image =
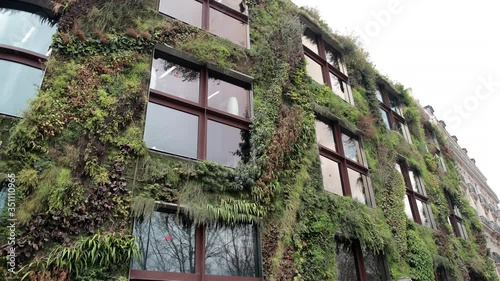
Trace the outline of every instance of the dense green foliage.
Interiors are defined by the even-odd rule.
[[[42,87],[21,121],[0,118],[0,146],[2,171],[17,174],[17,190],[19,230],[21,273],[32,280],[110,280],[124,278],[127,268],[117,268],[115,264],[127,264],[136,251],[131,233],[131,224],[134,217],[148,217],[154,210],[157,201],[174,203],[184,206],[181,210],[197,224],[216,222],[228,223],[251,222],[261,225],[264,280],[336,280],[336,239],[357,240],[365,251],[386,256],[393,279],[406,276],[418,281],[432,281],[435,267],[444,265],[455,280],[466,280],[469,270],[489,280],[497,280],[486,250],[480,223],[473,210],[460,195],[458,175],[449,153],[444,153],[449,173],[440,173],[432,153],[432,142],[424,132],[424,126],[432,128],[413,99],[400,84],[394,86],[405,106],[405,114],[413,139],[413,145],[408,144],[397,132],[388,131],[379,116],[375,92],[377,79],[382,79],[354,39],[332,34],[314,11],[299,9],[288,0],[246,1],[249,8],[251,49],[247,50],[206,32],[160,15],[155,9],[157,1],[139,0],[59,0],[55,5],[65,7],[53,45],[54,51],[47,64],[47,71]],[[251,130],[251,160],[232,169],[205,161],[194,162],[149,152],[143,141],[144,113],[147,101],[151,55],[155,44],[166,44],[193,55],[203,63],[209,62],[253,76],[254,115]],[[332,195],[324,190],[314,130],[315,114],[340,121],[342,126],[363,137],[377,208],[371,208],[349,198]],[[301,41],[303,29],[298,15],[307,17],[343,48],[356,105],[348,105],[328,88],[315,83],[306,74]],[[404,210],[405,187],[403,179],[393,167],[399,156],[423,177],[437,224],[436,231],[429,230],[407,219]],[[449,191],[463,215],[471,240],[456,239],[447,221],[449,213],[443,190]],[[435,129],[442,152],[448,151],[439,131]],[[0,232],[1,242],[6,234]]]

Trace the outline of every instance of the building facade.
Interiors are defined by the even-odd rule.
[[[446,128],[446,124],[442,121],[438,121],[434,114],[434,109],[430,106],[426,106],[425,109],[431,119],[437,125],[441,128],[444,135],[455,160],[460,178],[460,185],[462,193],[476,211],[482,223],[489,251],[490,258],[495,262],[497,274],[500,274],[500,240],[500,228],[498,218],[499,214],[498,205],[500,202],[497,196],[487,183],[487,179],[476,165],[476,161],[468,155],[467,149],[461,147],[458,143],[458,137],[450,135]]]
[[[1,274],[9,280],[175,280],[199,281],[318,280],[362,281],[405,280],[497,280],[493,263],[489,259],[480,220],[465,200],[453,158],[431,122],[427,122],[408,90],[380,75],[353,38],[335,35],[314,11],[298,7],[288,0],[108,0],[5,0],[0,3],[0,227]]]

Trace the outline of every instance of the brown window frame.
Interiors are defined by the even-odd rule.
[[[326,52],[325,41],[322,34],[315,32],[306,26],[303,36],[308,31],[315,36],[314,38],[316,41],[318,48],[318,54],[306,46],[302,44],[305,57],[306,55],[321,66],[323,79],[324,83],[332,90],[332,82],[330,78],[330,73],[331,73],[338,78],[345,84],[347,96],[344,100],[348,103],[354,105],[354,101],[350,87],[349,82],[348,76],[339,69],[328,62]],[[339,63],[345,66],[344,59],[342,53],[329,44],[338,53],[340,62]]]
[[[321,116],[316,116],[316,120],[323,122],[332,129],[333,136],[337,151],[334,151],[318,143],[319,151],[319,155],[324,157],[340,165],[339,166],[340,177],[342,186],[343,196],[352,197],[352,191],[350,181],[349,183],[348,169],[350,169],[361,174],[366,177],[367,181],[364,186],[366,205],[374,207],[375,206],[375,202],[373,198],[371,186],[369,178],[369,170],[366,166],[366,158],[364,154],[363,143],[360,137],[345,129],[341,126],[339,121],[331,120]],[[360,150],[358,153],[363,163],[359,163],[346,157],[345,154],[342,138],[342,134],[344,134],[355,139],[359,142]]]
[[[195,229],[195,273],[164,272],[160,271],[152,271],[137,269],[130,268],[129,280],[133,281],[148,280],[166,280],[205,281],[262,281],[263,277],[251,277],[231,276],[209,275],[205,273],[206,268],[205,245],[206,240],[205,237],[206,225],[199,225],[197,226],[193,226]],[[260,234],[258,225],[254,225],[257,235],[256,239],[259,264],[256,264],[259,276],[262,276],[262,258],[260,244]],[[177,213],[179,212],[177,204],[162,204],[155,210],[158,212],[173,213]]]
[[[390,101],[390,97],[396,99],[402,112],[403,109],[401,104],[400,99],[396,94],[390,93],[384,85],[377,83],[377,90],[380,94],[383,101],[377,100],[379,104],[379,108],[384,111],[387,115],[389,121],[390,129],[399,133],[398,126],[397,128],[397,123],[399,123],[403,126],[403,130],[407,129],[406,126],[407,126],[405,118],[401,114],[397,112],[392,109]],[[408,142],[412,142],[410,133],[407,131],[408,136],[405,135],[404,131],[402,135]]]
[[[363,255],[363,251],[360,242],[357,240],[350,241],[343,238],[336,238],[336,244],[344,244],[340,246],[347,246],[350,248],[351,252],[354,256],[355,265],[356,271],[358,277],[358,281],[367,281],[368,279],[364,260]],[[389,270],[386,262],[381,255],[377,255],[370,253],[376,258],[380,268],[384,270],[384,274],[388,279],[389,275]]]
[[[198,2],[202,4],[202,12],[201,16],[202,18],[201,25],[201,29],[209,31],[210,23],[210,10],[211,8],[226,15],[235,19],[247,25],[246,38],[247,36],[247,43],[246,48],[250,48],[250,43],[248,39],[249,35],[249,30],[248,25],[249,27],[248,7],[245,6],[245,12],[240,12],[232,8],[221,3],[219,3],[214,0],[188,0],[190,1],[194,1]],[[167,14],[160,11],[160,6],[158,6],[158,11],[163,15],[173,18],[173,17]],[[238,46],[239,44],[234,43]],[[181,21],[181,19],[177,19]],[[183,1],[189,1],[185,0]]]
[[[462,217],[456,214],[455,209],[456,207],[459,213],[458,207],[454,204],[453,203],[452,197],[449,193],[445,191],[445,193],[449,211],[450,211],[449,220],[450,223],[452,227],[454,234],[459,238],[463,238],[461,239],[467,240],[469,239],[465,224]],[[460,224],[464,227],[463,231],[465,232],[465,238],[461,233],[459,224]]]
[[[409,172],[411,171],[416,174],[416,171],[411,169],[401,161],[398,162],[401,172],[404,179],[406,191],[406,196],[405,200],[409,200],[410,207],[413,217],[413,221],[421,225],[424,225],[417,205],[417,200],[423,202],[421,203],[427,204],[429,209],[431,218],[430,218],[431,229],[435,229],[435,224],[434,220],[433,215],[430,209],[430,203],[429,198],[426,194],[425,186],[421,183],[416,182],[417,185],[421,184],[422,186],[423,192],[425,195],[418,192],[418,190],[414,190],[411,181]],[[421,182],[423,180],[417,175],[417,176]]]
[[[250,131],[251,120],[252,96],[251,84],[223,74],[221,70],[217,69],[213,69],[208,66],[193,62],[188,59],[177,56],[174,54],[169,53],[170,48],[163,50],[156,48],[154,53],[163,59],[172,61],[177,64],[195,71],[199,71],[200,76],[199,99],[199,103],[180,98],[174,95],[151,88],[149,88],[149,102],[165,107],[194,115],[198,117],[198,132],[197,155],[197,160],[206,160],[207,154],[207,135],[208,119],[229,126],[243,130]],[[240,86],[245,85],[249,91],[248,100],[250,118],[245,118],[228,113],[224,111],[213,108],[208,105],[208,85],[209,77],[216,77],[233,84]],[[149,149],[157,152],[184,158],[190,158],[164,151],[156,150],[149,148]],[[195,65],[197,69],[193,69]]]

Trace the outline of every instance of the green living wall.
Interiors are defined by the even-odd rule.
[[[159,15],[156,0],[55,0],[56,8],[64,9],[53,43],[53,48],[42,87],[21,120],[0,117],[1,180],[5,181],[8,174],[16,174],[17,223],[17,276],[32,280],[126,280],[130,258],[138,253],[131,232],[133,218],[149,214],[154,210],[156,200],[186,205],[183,211],[197,223],[222,222],[226,223],[253,222],[261,225],[263,271],[265,280],[336,280],[336,238],[356,239],[364,250],[385,256],[393,279],[406,276],[418,281],[432,281],[436,266],[445,266],[454,280],[468,280],[469,271],[486,280],[497,280],[493,266],[488,258],[480,223],[473,209],[461,198],[457,173],[443,138],[439,137],[448,172],[440,172],[431,152],[426,151],[425,143],[433,143],[424,135],[424,126],[439,133],[425,118],[420,108],[401,85],[393,85],[401,96],[414,144],[410,146],[397,132],[387,131],[380,117],[375,93],[378,74],[354,39],[333,34],[314,11],[298,8],[288,0],[247,0],[250,22],[251,49],[244,49],[204,31]],[[254,113],[251,129],[251,161],[232,169],[204,161],[186,161],[149,152],[142,139],[153,49],[157,43],[167,44],[200,60],[253,76]],[[377,206],[374,210],[350,198],[331,195],[323,189],[314,126],[315,113],[338,119],[349,129],[362,135]],[[299,19],[300,15],[314,22],[343,47],[356,106],[348,105],[328,88],[315,83],[306,75],[301,40],[304,28]],[[402,178],[393,167],[399,155],[424,178],[437,226],[437,230],[430,230],[407,219],[404,210],[405,187]],[[463,215],[470,240],[456,238],[447,220],[449,213],[444,190],[452,194]],[[0,241],[7,241],[6,220],[2,219]],[[6,262],[1,262],[0,273],[7,275]]]

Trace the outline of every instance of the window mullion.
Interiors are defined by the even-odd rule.
[[[202,29],[207,30],[209,30],[209,21],[210,9],[210,5],[209,0],[203,0],[202,17]]]
[[[364,264],[363,255],[361,247],[359,241],[355,241],[353,244],[353,252],[355,256],[356,260],[356,268],[358,272],[358,279],[361,281],[367,281],[367,277]]]
[[[203,109],[200,115],[199,121],[198,152],[198,159],[206,159],[207,155],[207,123],[208,121],[206,109],[208,105],[208,72],[206,68],[202,68],[200,74],[200,104]]]
[[[195,273],[200,275],[198,276],[200,281],[204,280],[205,272],[205,242],[206,244],[205,237],[205,227],[203,226],[198,226],[197,225],[196,230],[195,261]]]

